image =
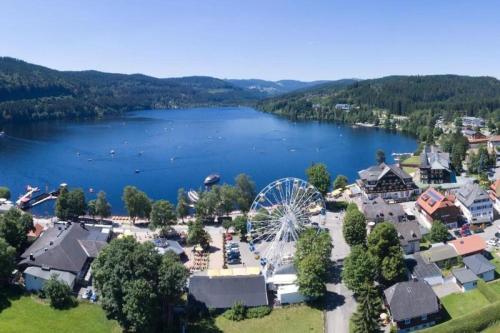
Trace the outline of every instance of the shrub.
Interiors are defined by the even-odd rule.
[[[266,306],[260,306],[258,307],[248,308],[246,315],[247,318],[261,318],[266,316],[270,314],[272,310],[270,307]]]
[[[56,274],[53,274],[49,280],[45,284],[43,290],[43,295],[49,299],[52,307],[60,309],[69,307],[73,305],[74,301],[71,295],[71,290],[69,286],[65,283],[58,280]]]
[[[232,309],[226,310],[223,314],[223,316],[227,319],[234,321],[240,321],[245,319],[246,317],[247,310],[245,306],[240,302],[236,302],[231,308]]]

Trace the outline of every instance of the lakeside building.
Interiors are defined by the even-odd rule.
[[[390,165],[382,163],[357,172],[360,178],[357,180],[357,184],[364,196],[369,199],[373,199],[379,197],[383,199],[398,201],[407,201],[419,194],[419,189],[415,184],[411,176],[395,164]]]
[[[417,179],[424,184],[434,184],[451,183],[453,174],[450,165],[450,160],[449,153],[442,152],[436,146],[425,146],[420,156],[420,163],[418,168]]]
[[[442,194],[435,189],[431,187],[424,192],[417,200],[415,206],[417,211],[422,218],[421,220],[425,226],[429,229],[432,227],[433,221],[439,220],[445,224],[449,228],[456,228],[458,225],[458,221],[461,214],[460,209],[454,204],[455,196],[446,196]]]
[[[487,223],[491,223],[493,220],[493,206],[490,200],[488,193],[477,184],[473,183],[474,184],[468,184],[457,190],[455,194],[456,198],[455,204],[460,207],[464,216],[467,220],[468,223],[478,226],[483,226]]]
[[[375,224],[380,223],[385,221],[394,223],[398,223],[407,221],[408,217],[406,213],[400,204],[390,204],[381,198],[377,198],[371,199],[363,198],[361,205],[361,211],[365,216],[367,222],[374,222]]]
[[[349,112],[350,111],[352,106],[350,104],[346,104],[338,103],[335,105],[335,109],[338,110],[340,110],[345,112]]]
[[[462,119],[462,126],[464,127],[481,128],[485,126],[485,121],[483,118],[477,117],[467,116],[463,116]]]
[[[22,259],[18,266],[25,272],[23,274],[26,290],[37,291],[43,289],[44,283],[55,273],[60,280],[66,283],[72,288],[78,285],[87,283],[90,279],[89,270],[91,262],[95,259],[100,251],[107,243],[111,234],[111,229],[108,227],[89,226],[84,224],[75,224],[69,222],[65,223],[59,223],[54,226],[47,229],[41,235],[21,256]]]
[[[385,304],[391,315],[392,322],[396,325],[398,332],[408,332],[433,326],[439,321],[441,306],[438,298],[432,288],[427,282],[418,280],[411,280],[413,281],[400,282],[384,290],[384,298]]]

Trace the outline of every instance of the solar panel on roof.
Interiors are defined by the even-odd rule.
[[[434,191],[431,191],[428,193],[431,198],[435,200],[433,201],[438,201],[442,200],[443,196],[439,193]]]

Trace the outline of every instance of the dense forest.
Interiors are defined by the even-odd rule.
[[[229,79],[225,80],[236,86],[246,89],[261,93],[263,97],[269,97],[304,89],[306,89],[323,84],[330,82],[328,81],[310,81],[286,80],[272,81],[256,79]]]
[[[430,75],[428,76],[391,76],[377,79],[349,82],[333,85],[327,84],[316,87],[309,90],[280,96],[259,102],[258,107],[264,111],[278,114],[297,119],[312,119],[341,121],[350,123],[363,122],[373,123],[379,125],[382,118],[381,113],[387,118],[387,127],[398,125],[398,128],[420,137],[426,137],[439,117],[443,117],[446,122],[465,115],[485,117],[490,123],[496,124],[500,123],[500,81],[491,77],[473,77],[453,75]],[[352,105],[352,109],[347,112],[335,109],[337,103]]]
[[[160,79],[138,74],[131,75],[106,73],[95,71],[58,71],[6,57],[0,57],[0,122],[37,120],[41,119],[93,117],[133,110],[149,108],[169,108],[208,105],[234,105],[248,103],[259,97],[255,92],[243,89],[223,80],[210,77],[192,77]]]

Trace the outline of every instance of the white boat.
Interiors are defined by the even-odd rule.
[[[209,186],[214,184],[220,181],[220,175],[216,174],[211,174],[205,178],[204,183],[205,186]]]
[[[192,190],[188,191],[187,195],[190,201],[194,203],[196,203],[199,199],[199,195],[196,191]]]

